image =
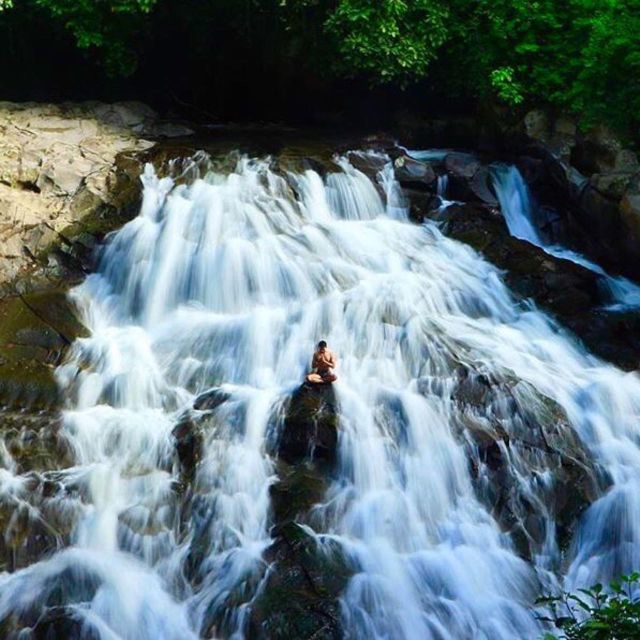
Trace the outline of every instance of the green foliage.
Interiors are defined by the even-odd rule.
[[[445,3],[432,0],[340,0],[335,9],[328,17],[325,24],[327,30],[334,38],[340,55],[337,60],[338,69],[349,74],[364,72],[380,82],[398,81],[402,84],[425,75],[429,66],[448,36],[447,22],[449,17],[449,10]]]
[[[269,69],[284,73],[293,68],[326,77],[361,77],[373,83],[403,86],[422,81],[438,88],[439,93],[480,100],[499,100],[512,107],[546,104],[575,113],[586,126],[604,121],[640,140],[640,0],[480,0],[266,0],[43,0],[21,0],[20,7],[34,7],[48,12],[52,19],[72,33],[79,47],[102,60],[111,75],[133,74],[138,60],[148,49],[147,30],[168,43],[178,33],[183,46],[195,50],[189,59],[206,65],[214,53],[221,34],[259,65],[268,60]],[[0,0],[0,11],[12,6],[12,0]],[[224,55],[235,56],[232,46]]]
[[[469,81],[480,95],[496,90],[498,96],[513,104],[513,93],[504,87],[504,75],[497,84],[494,70],[509,69],[508,85],[525,88],[521,96],[530,102],[546,102],[579,115],[586,125],[603,120],[622,128],[633,128],[639,126],[640,86],[637,80],[640,69],[640,8],[637,0],[568,0],[560,5],[554,0],[478,0],[475,13],[469,19],[467,5],[463,2],[458,8],[458,37],[475,46],[475,59],[470,66]]]
[[[60,21],[74,35],[78,47],[82,49],[96,48],[102,51],[106,68],[111,75],[131,75],[136,67],[137,60],[132,44],[141,25],[139,18],[149,13],[156,3],[156,0],[31,0],[35,5],[48,11],[54,19]]]
[[[508,104],[513,105],[520,104],[523,100],[523,88],[514,78],[514,71],[512,67],[502,67],[492,71],[490,77],[492,86],[495,90],[499,98]]]
[[[546,634],[544,640],[556,640],[560,638],[564,640],[640,640],[640,598],[634,594],[640,580],[640,573],[633,573],[628,576],[622,576],[619,581],[613,581],[609,586],[611,592],[606,592],[600,583],[589,589],[582,589],[576,594],[565,593],[559,596],[540,598],[537,603],[547,605],[551,616],[540,617],[542,621],[549,623],[557,629],[560,635]]]

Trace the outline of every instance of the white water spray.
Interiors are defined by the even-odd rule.
[[[497,271],[468,247],[444,237],[431,222],[419,227],[408,222],[389,165],[380,176],[380,189],[392,202],[384,203],[375,184],[345,160],[323,181],[315,171],[283,177],[270,171],[267,162],[242,159],[229,175],[211,173],[185,187],[146,170],[141,214],[108,240],[98,271],[73,293],[84,310],[91,337],[78,340],[58,375],[69,401],[63,431],[74,452],[75,466],[59,473],[68,493],[81,499],[72,547],[24,570],[0,577],[0,617],[48,605],[53,589],[103,638],[179,640],[211,633],[242,638],[253,595],[265,571],[263,552],[269,544],[269,487],[275,476],[268,445],[275,407],[303,380],[316,339],[323,336],[340,357],[339,382],[335,385],[340,407],[339,462],[335,480],[315,514],[317,540],[337,541],[355,571],[341,599],[343,625],[349,638],[406,640],[539,638],[541,630],[532,612],[534,597],[556,580],[550,570],[561,570],[551,514],[544,501],[554,477],[533,477],[517,446],[529,427],[509,404],[475,414],[453,399],[460,364],[499,380],[520,380],[511,397],[537,412],[550,397],[562,406],[577,434],[612,477],[614,487],[590,508],[576,537],[569,575],[570,584],[580,584],[638,567],[640,487],[640,382],[584,352],[542,313],[518,306],[502,283]],[[486,430],[496,419],[514,443],[506,463],[548,531],[531,564],[524,561],[487,508],[473,481],[461,431],[471,422]],[[189,513],[180,513],[179,471],[174,457],[172,431],[188,415],[195,419],[205,414],[191,409],[195,396],[212,388],[226,400],[206,414],[202,457],[195,470]],[[2,491],[22,491],[8,467]]]

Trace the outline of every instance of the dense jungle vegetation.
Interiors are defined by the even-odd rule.
[[[640,117],[640,0],[421,0],[0,0],[0,31],[6,98],[43,98],[33,94],[33,79],[37,80],[44,96],[67,99],[125,90],[141,98],[179,102],[221,117],[269,117],[319,110],[307,102],[318,99],[329,112],[363,101],[356,111],[373,107],[367,100],[395,101],[400,94],[414,105],[444,105],[445,111],[469,109],[486,100],[496,100],[515,109],[542,103],[579,115],[586,124],[604,121],[637,139]]]

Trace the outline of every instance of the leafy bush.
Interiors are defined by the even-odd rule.
[[[640,573],[633,573],[609,584],[610,592],[606,592],[600,583],[589,589],[580,589],[577,594],[567,593],[557,596],[539,598],[538,603],[548,606],[550,616],[540,616],[541,620],[554,626],[561,635],[546,634],[543,640],[555,640],[559,638],[566,640],[640,640],[640,597],[634,594],[640,580]]]

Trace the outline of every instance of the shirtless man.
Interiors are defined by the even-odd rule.
[[[327,343],[323,340],[318,343],[318,347],[313,356],[312,365],[313,371],[307,375],[306,380],[312,384],[331,383],[337,380],[337,376],[332,372],[337,364],[337,360],[334,354],[327,348]]]

